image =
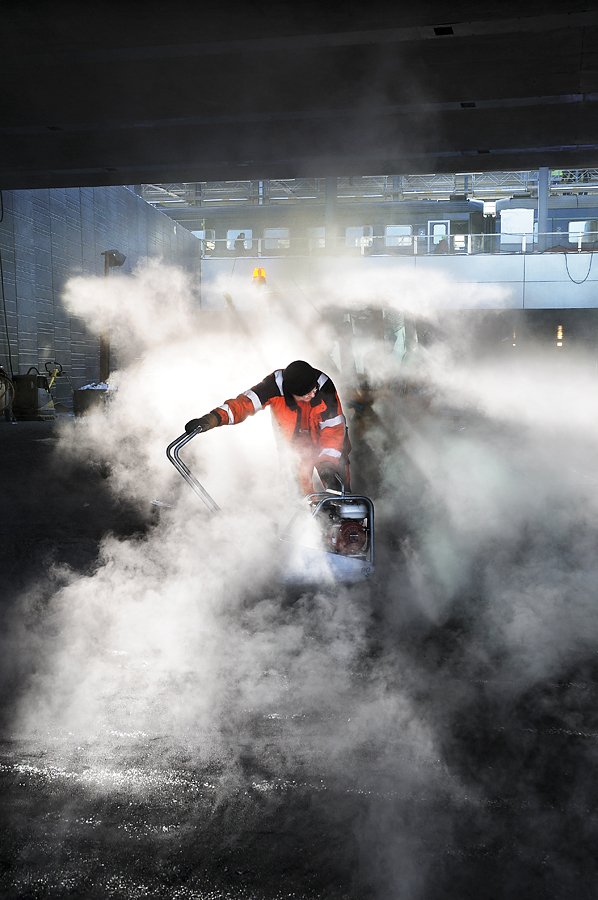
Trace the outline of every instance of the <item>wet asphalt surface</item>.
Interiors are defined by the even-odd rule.
[[[267,713],[248,710],[237,740],[243,745],[233,774],[225,758],[197,759],[193,745],[167,734],[104,724],[100,738],[79,742],[74,736],[55,733],[33,739],[13,732],[11,714],[32,671],[10,648],[16,599],[34,588],[40,609],[53,586],[45,583],[51,563],[62,563],[79,573],[92,572],[98,561],[98,543],[107,530],[127,538],[154,526],[147,512],[116,500],[105,487],[104,467],[91,459],[77,472],[57,469],[53,460],[56,423],[0,423],[2,482],[0,501],[3,616],[0,866],[1,898],[342,898],[523,898],[535,900],[595,897],[598,883],[598,780],[596,770],[598,739],[598,650],[572,649],[558,674],[519,686],[507,681],[497,660],[482,657],[472,664],[471,606],[463,602],[436,626],[392,622],[374,595],[369,640],[352,674],[356,696],[384,668],[388,683],[406,677],[409,696],[418,709],[449,710],[436,718],[437,753],[420,755],[398,731],[379,744],[375,730],[339,762],[330,763],[324,737],[339,732],[345,709],[311,712],[282,706]],[[391,542],[381,549],[381,564],[396,550]]]

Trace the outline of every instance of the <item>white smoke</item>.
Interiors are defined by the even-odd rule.
[[[119,363],[106,413],[70,422],[62,429],[62,459],[83,457],[108,461],[112,490],[146,510],[153,498],[170,503],[158,524],[136,538],[105,537],[98,569],[86,576],[62,571],[60,585],[40,615],[44,626],[36,676],[22,697],[14,733],[93,743],[100,755],[115,735],[166,736],[168,745],[192,747],[197,762],[225,760],[235,784],[247,749],[268,759],[270,775],[287,779],[296,769],[330,777],[341,774],[361,790],[371,791],[364,761],[383,774],[385,802],[372,799],[360,836],[364,871],[376,883],[370,850],[379,856],[379,891],[407,897],[421,895],[426,877],[417,869],[427,842],[445,841],[444,826],[419,819],[414,837],[399,811],[402,800],[434,790],[459,802],[465,788],[444,762],[439,739],[465,689],[449,694],[446,683],[460,667],[524,686],[559,672],[572,654],[591,648],[598,638],[598,617],[594,601],[598,578],[593,548],[598,516],[594,460],[598,439],[594,378],[541,366],[520,373],[490,362],[474,368],[442,346],[420,351],[417,366],[408,370],[419,391],[381,390],[372,398],[370,427],[365,431],[366,457],[378,464],[375,493],[380,547],[378,587],[324,589],[287,606],[277,579],[279,531],[293,513],[295,498],[279,466],[273,434],[264,413],[235,428],[220,428],[192,440],[182,455],[224,512],[213,518],[165,459],[165,447],[193,419],[299,357],[329,371],[334,334],[317,309],[325,306],[405,309],[433,319],[439,291],[448,306],[457,305],[456,289],[446,282],[333,277],[313,291],[257,293],[253,286],[229,279],[217,288],[230,293],[235,308],[201,311],[191,285],[179,272],[154,263],[129,276],[106,280],[74,279],[67,288],[67,304],[99,332],[109,319],[113,346]],[[436,668],[404,651],[402,635],[442,626],[458,609],[468,624],[460,660],[439,661]],[[252,723],[270,718],[286,723],[275,752]],[[500,307],[499,289],[471,285],[465,302]]]

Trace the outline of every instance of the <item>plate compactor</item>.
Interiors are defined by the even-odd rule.
[[[286,585],[322,585],[338,583],[349,584],[368,581],[374,574],[374,507],[370,498],[348,492],[339,480],[339,489],[313,493],[307,496],[280,536],[282,547],[279,581]],[[166,452],[169,460],[213,514],[219,514],[220,508],[180,458],[180,450],[201,431],[199,427],[190,434],[184,433],[169,445]]]

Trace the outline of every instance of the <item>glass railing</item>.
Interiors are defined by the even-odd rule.
[[[237,248],[227,239],[198,239],[201,256],[207,258],[240,258],[326,256],[342,257],[375,256],[403,257],[408,256],[464,256],[492,254],[580,253],[598,251],[598,232],[551,232],[538,234],[527,233],[507,234],[468,234],[448,235],[440,239],[426,235],[408,235],[390,238],[371,236],[360,238],[315,239],[307,238],[290,238],[279,241],[256,238],[245,241],[242,248],[236,240]]]

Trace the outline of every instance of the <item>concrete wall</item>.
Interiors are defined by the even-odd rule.
[[[195,237],[125,187],[98,187],[96,188],[6,191],[2,194],[4,213],[0,226],[0,248],[2,261],[7,329],[0,297],[0,364],[10,372],[7,335],[10,342],[13,372],[23,374],[31,365],[43,369],[45,361],[57,360],[71,377],[75,387],[99,379],[99,340],[88,333],[83,320],[69,314],[62,304],[63,287],[70,276],[83,274],[104,277],[104,250],[116,249],[128,257],[121,271],[129,273],[142,258],[157,257],[199,273],[199,243]],[[66,379],[61,379],[53,392],[57,399],[71,395]]]
[[[366,274],[372,278],[396,279],[399,286],[404,279],[422,276],[422,283],[432,286],[426,293],[426,305],[440,309],[467,309],[484,308],[523,309],[598,308],[598,260],[592,252],[534,254],[451,256],[436,256],[329,258],[277,258],[202,259],[202,304],[206,307],[223,305],[222,295],[213,289],[216,279],[230,279],[232,275],[247,279],[250,284],[254,266],[265,267],[268,284],[276,284],[281,290],[309,290],[316,287],[322,279],[337,276],[348,280]]]

